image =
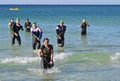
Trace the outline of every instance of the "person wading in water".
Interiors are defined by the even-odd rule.
[[[32,26],[31,21],[30,23],[29,19],[26,19],[25,24],[26,32],[30,32],[30,30]]]
[[[89,24],[85,21],[87,20],[83,19],[81,25],[80,24],[81,30],[81,36],[83,36],[87,34],[87,27],[89,27]]]
[[[48,68],[52,68],[54,66],[53,57],[54,57],[53,50],[53,45],[49,44],[49,40],[50,39],[46,38],[43,40],[43,44],[44,43],[38,51],[38,56],[42,58],[41,63],[42,69],[43,67],[46,71]]]
[[[18,18],[16,18],[16,22],[13,26],[12,31],[12,45],[16,44],[15,43],[15,39],[17,39],[19,45],[21,45],[21,38],[19,34],[19,31],[22,30],[23,32],[23,27],[20,23],[20,19]]]
[[[62,47],[64,46],[64,38],[65,40],[64,35],[66,31],[66,25],[65,27],[64,22],[65,21],[61,20],[59,25],[58,25],[56,29],[57,39],[57,44]]]
[[[38,27],[36,23],[33,23],[31,30],[32,34],[32,47],[34,52],[37,53],[36,46],[38,50],[39,48],[40,50],[41,43],[42,33],[42,29]]]

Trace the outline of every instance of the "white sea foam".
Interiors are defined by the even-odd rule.
[[[41,58],[35,57],[10,57],[12,58],[7,58],[1,59],[0,63],[1,62],[2,63],[10,63],[8,62],[16,63],[20,63],[24,64],[31,63],[35,61],[37,61]]]
[[[72,54],[65,53],[61,53],[59,54],[55,54],[54,56],[54,60],[62,60],[66,58],[68,56]]]
[[[2,58],[0,59],[0,63],[12,63],[10,62],[14,63],[27,64],[28,63],[37,62],[41,60],[41,58],[39,57],[16,57],[18,56],[14,57]],[[62,53],[60,54],[54,54],[54,61],[58,60],[62,60],[68,56],[69,55],[71,55],[66,53]]]
[[[120,58],[120,53],[116,53],[116,54],[110,57],[113,62],[114,60],[114,62],[119,60]]]
[[[41,75],[45,73],[46,74],[54,73],[58,73],[61,72],[57,67],[53,67],[53,68],[45,70],[43,69],[30,68],[29,68],[26,70],[36,73],[40,73]]]

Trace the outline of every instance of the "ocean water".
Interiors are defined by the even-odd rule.
[[[0,81],[120,81],[120,77],[119,79],[120,73],[120,6],[118,5],[113,5],[109,6],[105,5],[98,5],[100,6],[94,5],[59,5],[6,5],[0,5],[0,60]],[[55,66],[51,69],[50,69],[43,73],[41,68],[40,67],[40,62],[41,58],[37,57],[37,55],[33,52],[32,48],[32,44],[31,33],[27,33],[24,31],[20,31],[21,38],[22,42],[22,46],[18,46],[17,41],[14,46],[11,46],[11,43],[10,32],[7,26],[10,20],[10,18],[19,18],[21,19],[21,23],[24,27],[24,23],[27,18],[29,18],[32,23],[35,22],[39,25],[38,26],[42,28],[43,32],[43,36],[41,42],[43,44],[42,40],[46,37],[50,38],[50,42],[54,47],[54,58]],[[65,25],[67,26],[67,30],[65,34],[65,45],[63,48],[57,47],[56,42],[56,35],[55,31],[56,27],[61,19],[65,21]],[[90,26],[90,27],[87,28],[87,36],[81,37],[80,34],[80,30],[79,26],[82,19],[86,19]],[[13,8],[17,7],[21,9],[17,11],[12,11],[8,8]]]

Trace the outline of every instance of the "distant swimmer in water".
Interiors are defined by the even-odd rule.
[[[50,39],[46,38],[43,40],[43,44],[44,43],[38,51],[38,56],[42,58],[41,63],[41,67],[47,70],[48,68],[52,68],[54,66],[53,57],[54,57],[53,50],[53,45],[49,44],[49,40]]]
[[[41,43],[42,33],[42,29],[38,27],[36,23],[33,23],[31,30],[32,34],[32,47],[35,53],[36,53],[36,46],[38,50],[39,48],[40,50]]]
[[[10,34],[12,39],[13,31],[12,33],[13,26],[15,23],[13,18],[11,18],[10,22],[8,23],[8,27],[10,30]]]
[[[8,22],[8,27],[10,30],[11,32],[13,27],[13,26],[15,23],[13,18],[12,17],[9,23]]]
[[[66,25],[65,27],[64,22],[65,21],[61,20],[59,25],[58,25],[56,29],[57,39],[57,44],[62,47],[64,46],[64,38],[65,40],[64,35],[66,31]]]
[[[80,24],[81,30],[81,34],[82,36],[87,34],[87,27],[91,26],[85,21],[87,20],[83,19],[81,25]]]
[[[30,23],[29,19],[26,19],[25,24],[26,32],[30,32],[30,30],[32,26],[31,21]]]
[[[16,18],[16,21],[14,25],[13,24],[12,33],[13,31],[12,35],[13,33],[12,38],[12,45],[16,44],[15,43],[15,39],[17,39],[19,45],[21,45],[21,38],[19,34],[19,31],[22,30],[23,32],[23,27],[20,23],[20,19],[18,18]]]

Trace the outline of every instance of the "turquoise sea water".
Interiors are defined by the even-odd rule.
[[[20,6],[14,5],[1,5],[0,8],[0,63],[0,81],[120,81],[120,77],[119,79],[120,73],[120,6],[110,5],[112,6],[99,5],[101,6],[93,5],[81,5],[83,6],[77,5],[58,5],[26,5],[18,5]],[[11,46],[11,43],[10,32],[7,26],[9,22],[10,18],[19,18],[21,19],[21,23],[24,27],[25,18],[29,18],[31,22],[35,22],[39,25],[38,26],[42,28],[43,32],[42,42],[45,37],[47,37],[50,39],[50,43],[53,44],[54,48],[54,60],[55,64],[54,68],[50,69],[45,73],[42,73],[42,69],[40,67],[40,58],[37,57],[33,52],[31,42],[32,42],[31,37],[31,33],[27,33],[24,31],[20,31],[20,33],[22,40],[22,46],[18,46],[16,41],[16,46]],[[65,44],[64,48],[57,47],[56,42],[56,36],[55,31],[56,27],[62,18],[65,22],[66,27],[67,25],[67,30],[65,36]],[[81,37],[80,34],[80,30],[79,26],[81,21],[84,17],[90,25],[87,30],[87,36],[85,37]],[[13,7],[17,7],[21,9],[18,11],[10,11],[9,8],[15,8]]]

